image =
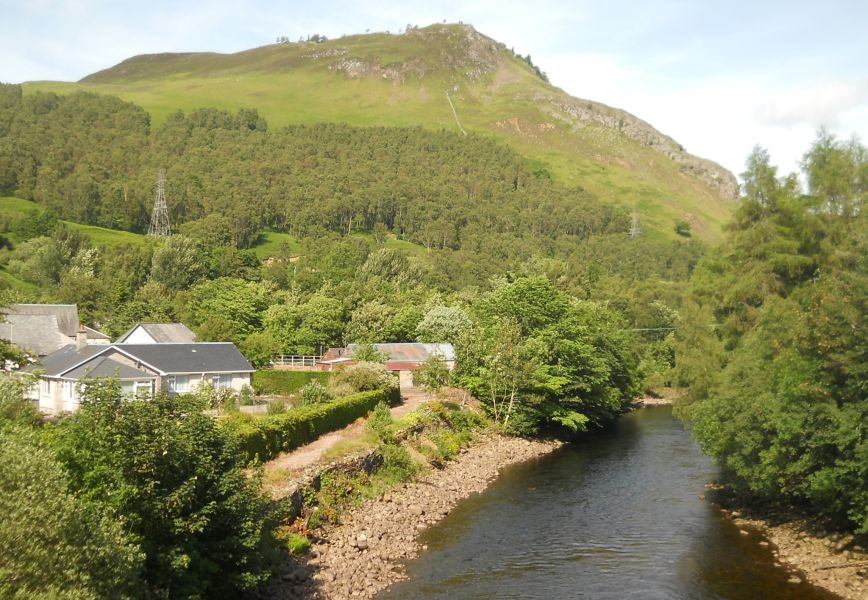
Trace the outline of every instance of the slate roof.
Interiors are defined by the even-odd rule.
[[[196,334],[190,330],[187,326],[181,323],[138,323],[118,338],[117,343],[124,343],[127,338],[139,327],[143,329],[158,343],[191,343],[195,342]]]
[[[38,370],[44,370],[47,376],[57,376],[91,357],[106,350],[110,346],[100,345],[89,345],[80,349],[74,344],[68,344],[59,350],[41,358],[39,363],[29,365],[22,370],[26,372],[32,372]]]
[[[96,339],[102,340],[106,340],[110,341],[110,337],[103,333],[88,326],[84,326],[89,340]]]
[[[122,380],[131,380],[154,379],[157,377],[153,373],[133,367],[127,364],[117,361],[110,357],[104,356],[97,356],[96,358],[70,371],[63,374],[64,378],[77,379],[104,377],[113,377]]]
[[[1,311],[9,315],[53,315],[56,319],[57,326],[61,333],[69,337],[74,338],[78,331],[80,322],[76,304],[12,304]]]
[[[144,369],[152,368],[161,374],[224,373],[253,372],[253,368],[233,343],[226,342],[219,343],[163,344],[129,344],[91,345],[78,349],[73,343],[50,355],[42,358],[39,364],[30,365],[23,370],[31,372],[41,368],[50,377],[73,377],[73,372],[83,376],[85,370],[89,369],[92,374],[97,367],[112,371],[105,374],[114,377],[114,363],[122,363],[98,355],[109,354],[113,351],[121,352],[140,364]],[[122,371],[142,379],[145,375],[133,375],[133,371]],[[102,368],[103,362],[95,362],[101,360],[112,360]],[[124,369],[134,369],[125,365]]]
[[[251,372],[255,370],[232,342],[208,342],[202,343],[127,344],[116,344],[112,346],[141,360],[144,364],[152,366],[164,373],[241,372]]]
[[[71,340],[60,331],[56,317],[52,315],[28,315],[6,314],[4,323],[0,324],[0,336],[14,345],[37,355],[43,356],[57,351]]]
[[[23,349],[38,355],[43,356],[53,353],[72,341],[74,341],[80,325],[79,317],[76,305],[46,304],[13,304],[0,309],[0,313],[4,313],[6,323],[0,323],[0,337]],[[109,340],[108,336],[90,327],[86,327],[88,338],[95,340]]]

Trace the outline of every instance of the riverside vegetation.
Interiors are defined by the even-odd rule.
[[[762,150],[750,157],[744,197],[722,247],[713,249],[690,237],[690,223],[670,222],[671,235],[626,236],[630,218],[624,207],[566,182],[492,138],[411,128],[296,125],[275,131],[255,109],[172,112],[156,127],[141,107],[95,93],[23,94],[20,86],[0,86],[0,193],[0,271],[1,302],[75,302],[84,318],[114,336],[138,321],[184,321],[204,340],[232,340],[260,367],[277,353],[316,353],[322,347],[354,342],[407,341],[453,342],[459,358],[449,383],[471,391],[494,426],[514,434],[568,438],[616,418],[640,391],[674,383],[691,387],[679,408],[705,449],[720,462],[733,486],[765,499],[790,501],[845,528],[865,535],[868,515],[864,318],[866,297],[865,148],[821,134],[804,159],[810,194],[801,194],[795,177],[779,179]],[[276,539],[297,524],[265,497],[249,458],[264,459],[302,442],[304,426],[335,428],[377,406],[385,390],[338,398],[320,383],[305,388],[312,405],[258,418],[205,415],[205,397],[123,402],[111,381],[88,387],[80,413],[43,425],[21,399],[21,383],[5,377],[0,382],[0,453],[4,510],[18,518],[2,520],[4,556],[0,565],[0,592],[16,598],[231,597],[258,589],[271,576],[280,545],[304,546],[300,538]],[[441,464],[466,444],[464,413],[447,406],[435,419],[442,427],[414,450]],[[175,236],[162,240],[144,238],[155,171],[167,165]],[[387,439],[396,432],[376,414],[371,422],[384,449],[384,478],[392,483],[410,474],[412,450]],[[322,515],[341,514],[325,488]],[[27,359],[2,344],[3,358]],[[265,377],[261,386],[291,386]]]
[[[868,343],[864,325],[868,300],[868,232],[864,204],[868,186],[868,154],[858,141],[840,142],[823,131],[803,159],[809,194],[801,194],[795,176],[779,178],[766,152],[758,147],[749,158],[744,176],[746,193],[732,223],[725,243],[698,263],[680,318],[675,338],[678,378],[691,388],[678,407],[704,449],[718,460],[730,485],[768,503],[784,503],[825,519],[830,526],[868,535],[868,370]]]

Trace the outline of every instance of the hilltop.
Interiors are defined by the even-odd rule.
[[[638,210],[644,230],[656,237],[672,237],[675,220],[688,220],[696,236],[714,242],[730,210],[729,200],[737,195],[737,183],[732,174],[713,162],[690,155],[677,142],[628,112],[591,101],[574,98],[547,82],[533,63],[467,25],[435,25],[394,34],[353,35],[334,40],[274,44],[233,54],[201,53],[139,55],[74,83],[32,82],[24,85],[25,94],[48,90],[60,93],[82,90],[114,95],[143,106],[157,126],[173,112],[208,107],[227,109],[256,108],[273,127],[320,122],[337,122],[360,126],[412,126],[470,132],[502,140],[531,161],[536,170],[568,186],[585,188],[600,199]]]

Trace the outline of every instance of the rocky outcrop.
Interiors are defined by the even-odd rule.
[[[699,180],[716,191],[722,200],[733,200],[738,196],[739,190],[738,182],[733,174],[716,163],[690,154],[672,138],[663,134],[646,122],[623,110],[612,108],[596,102],[538,94],[533,101],[540,106],[551,105],[550,114],[554,117],[567,122],[574,126],[586,123],[596,123],[624,135],[641,145],[650,147],[679,165],[680,171]]]
[[[504,466],[536,458],[557,448],[560,444],[490,435],[479,440],[441,470],[435,470],[410,483],[404,484],[343,515],[341,524],[323,531],[303,560],[288,559],[267,596],[274,599],[307,598],[340,600],[352,598],[371,598],[394,582],[404,578],[401,563],[426,549],[416,541],[419,533],[448,514],[459,501],[471,494],[483,491]]]

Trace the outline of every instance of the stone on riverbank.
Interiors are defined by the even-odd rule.
[[[533,441],[487,434],[454,461],[446,463],[443,469],[429,472],[414,482],[402,484],[382,495],[342,515],[342,524],[327,528],[322,534],[324,539],[315,542],[311,553],[306,557],[304,566],[312,575],[296,586],[274,585],[267,596],[274,599],[305,598],[318,599],[371,598],[391,584],[405,578],[400,562],[414,557],[425,548],[416,541],[418,534],[447,514],[461,500],[472,494],[483,491],[504,466],[543,456],[558,447],[560,443]],[[296,567],[287,564],[285,570],[294,572]]]

